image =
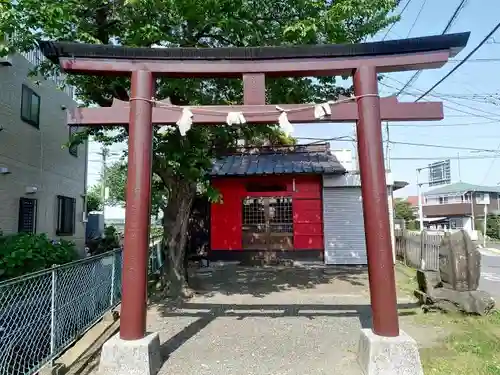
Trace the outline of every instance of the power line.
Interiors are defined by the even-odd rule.
[[[408,0],[407,2],[399,14],[398,17],[401,18],[401,17],[409,5],[412,1],[413,0]],[[385,40],[388,35],[397,22],[394,22],[389,28],[382,39],[382,41]]]
[[[427,1],[428,0],[423,0],[422,4],[413,23],[410,28],[407,34],[407,38],[409,37],[420,16],[424,8]]]
[[[475,59],[469,59],[464,62],[473,63],[479,63],[496,62],[500,62],[500,59],[498,58],[479,58]],[[452,59],[448,60],[448,63],[459,63],[464,61],[464,59]]]
[[[425,147],[436,148],[448,149],[461,150],[475,151],[484,152],[490,152],[497,153],[500,151],[497,149],[486,149],[476,148],[457,146],[451,146],[435,144],[417,143],[408,142],[390,141],[390,143],[411,146]]]
[[[477,160],[494,159],[497,157],[492,155],[478,156],[464,156],[460,155],[460,157],[456,156],[450,156],[428,157],[391,157],[391,161],[407,161],[414,160],[418,161],[423,160],[430,160],[428,161],[437,160],[448,160],[446,159],[455,160]]]
[[[445,27],[445,28],[442,33],[443,34],[444,34],[449,31],[449,30],[453,25],[458,17],[459,14],[467,4],[468,0],[462,0],[458,6],[456,8],[452,16]]]
[[[443,35],[447,33],[452,26],[456,20],[459,14],[462,10],[467,4],[468,0],[462,0],[455,10],[444,29],[441,34]],[[396,95],[399,96],[406,88],[410,86],[417,80],[419,76],[422,72],[422,70],[417,70],[401,89]]]
[[[471,57],[473,56],[475,52],[481,48],[500,27],[500,23],[498,23],[487,35],[468,55],[449,72],[437,82],[429,89],[423,94],[414,101],[417,102],[428,94],[432,91],[443,82],[457,70]]]
[[[495,113],[469,106],[463,103],[457,102],[434,94],[430,94],[429,96],[441,99],[441,100],[456,104],[460,106],[467,107],[475,111],[481,112],[495,116],[500,117],[500,113]],[[443,107],[447,108],[451,110],[459,112],[473,116],[484,118],[490,120],[495,120],[499,122],[500,118],[494,118],[490,116],[486,116],[476,113],[474,113],[453,107],[450,106],[443,103]],[[379,82],[381,85],[397,90],[399,89],[395,87],[383,82]],[[404,91],[405,94],[416,97],[419,95],[408,91]],[[391,77],[385,77],[395,81],[401,84],[403,83]],[[412,88],[418,91],[424,91],[416,88]],[[419,99],[415,100],[416,101]]]
[[[447,149],[460,150],[482,152],[488,152],[500,154],[500,150],[488,149],[468,147],[456,146],[443,145],[437,144],[419,143],[396,141],[383,141],[383,143],[388,142],[392,144],[406,145],[409,146],[423,147],[436,148]],[[303,144],[302,145],[316,144],[322,142],[341,141],[348,142],[352,142],[354,139],[348,136],[342,136],[344,137],[326,138],[302,137],[296,137],[296,139],[309,140],[315,141],[311,143]]]
[[[471,126],[493,124],[497,125],[500,123],[500,119],[498,120],[494,120],[481,122],[467,123],[462,123],[440,124],[417,124],[413,123],[403,124],[391,124],[388,126],[393,127],[416,127],[418,128],[423,127],[421,128],[430,127],[452,127]]]

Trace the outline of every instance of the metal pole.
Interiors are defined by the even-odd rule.
[[[460,153],[459,151],[457,155],[458,167],[458,172],[459,182],[461,182],[461,170],[460,157]]]
[[[105,210],[106,192],[106,188],[107,170],[106,165],[107,155],[108,151],[106,147],[103,146],[101,151],[102,155],[101,177],[101,199],[102,203],[103,221],[105,221]]]
[[[483,248],[487,247],[486,246],[486,240],[487,222],[487,215],[488,211],[487,204],[484,204],[484,215],[483,232]]]
[[[113,307],[114,303],[115,280],[116,272],[116,252],[113,252],[112,257],[112,263],[111,282],[111,288],[110,303],[110,307]]]
[[[391,168],[390,157],[390,140],[389,123],[390,122],[386,121],[385,125],[387,137],[386,144],[386,155],[385,155],[387,162],[387,170],[389,170],[389,172]]]
[[[474,191],[472,191],[470,192],[471,198],[471,221],[472,219],[471,226],[472,230],[474,231],[476,230],[475,221],[474,203]]]
[[[423,207],[421,189],[421,185],[419,181],[419,176],[421,169],[417,169],[417,187],[418,203],[419,223],[419,228],[421,231],[424,230],[423,217]]]
[[[55,355],[56,336],[56,298],[56,288],[57,276],[57,272],[54,267],[51,272],[51,333],[50,348],[51,358]]]
[[[354,71],[354,85],[355,95],[359,97],[357,103],[359,118],[357,125],[358,157],[361,180],[362,197],[369,278],[373,325],[373,331],[377,336],[394,337],[399,335],[399,327],[397,307],[396,289],[390,231],[387,188],[382,137],[380,110],[380,98],[373,95],[378,95],[377,73],[375,67],[369,66],[362,66]]]
[[[126,208],[125,237],[123,253],[122,296],[120,336],[124,340],[136,340],[144,337],[146,327],[147,279],[151,193],[152,141],[153,136],[152,119],[152,101],[154,82],[154,77],[150,71],[132,71],[128,155],[128,167],[126,196],[127,202]]]

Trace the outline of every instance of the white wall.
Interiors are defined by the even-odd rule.
[[[323,187],[361,187],[361,183],[360,176],[358,172],[354,172],[352,173],[348,173],[344,175],[323,175]],[[388,197],[389,219],[391,235],[391,239],[393,256],[394,262],[396,261],[395,246],[394,225],[394,211],[392,195],[393,176],[391,172],[386,172],[386,180],[388,188]]]

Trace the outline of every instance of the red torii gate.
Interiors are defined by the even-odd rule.
[[[467,44],[469,33],[462,33],[427,37],[350,45],[323,45],[288,47],[224,48],[205,49],[187,48],[154,49],[44,41],[39,43],[44,55],[62,68],[67,73],[99,75],[120,75],[131,76],[131,88],[130,103],[116,102],[112,108],[88,108],[78,109],[69,114],[69,125],[91,126],[129,125],[127,196],[120,338],[127,341],[140,340],[145,337],[146,314],[147,260],[148,253],[153,125],[174,125],[180,116],[179,108],[166,105],[157,106],[153,98],[155,77],[237,77],[243,79],[244,105],[191,107],[193,124],[223,124],[228,112],[243,112],[248,123],[276,123],[280,113],[274,104],[265,104],[265,76],[319,76],[354,75],[355,101],[336,104],[331,115],[323,117],[325,122],[357,121],[357,135],[370,289],[373,318],[373,333],[378,336],[395,337],[400,334],[399,328],[382,143],[381,121],[439,120],[443,118],[442,103],[399,103],[396,98],[378,98],[377,74],[381,73],[441,67]],[[312,109],[288,113],[288,120],[293,123],[318,122]],[[305,106],[277,104],[287,110]]]

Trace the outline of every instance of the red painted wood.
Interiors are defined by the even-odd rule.
[[[193,123],[204,125],[218,125],[225,122],[228,111],[243,112],[248,123],[255,124],[265,124],[276,123],[279,115],[275,105],[212,106],[190,107],[193,113]],[[443,108],[442,103],[430,102],[415,103],[399,102],[396,97],[381,98],[381,115],[383,121],[414,121],[437,120],[443,119]],[[68,111],[68,125],[77,126],[100,126],[105,125],[124,126],[128,124],[129,108],[129,102],[122,102],[115,100],[112,107],[78,108]],[[301,111],[289,112],[288,118],[291,123],[302,124],[323,122],[354,122],[358,120],[357,104],[353,101],[336,104],[331,115],[320,121],[314,117],[314,107]],[[154,125],[175,124],[179,119],[180,113],[179,108],[170,108],[166,105],[153,107],[152,121]],[[303,108],[304,105],[279,104],[283,109]]]
[[[242,250],[242,236],[241,232],[242,220],[242,200],[249,196],[257,197],[276,196],[287,196],[293,198],[294,248],[302,250],[308,249],[313,250],[323,249],[323,226],[321,196],[321,177],[316,175],[312,176],[304,175],[286,175],[280,176],[233,177],[221,178],[215,178],[212,183],[222,194],[223,204],[212,204],[211,211],[211,230],[210,239],[212,251],[223,250]],[[246,192],[246,186],[250,183],[286,186],[285,191],[267,192]]]
[[[301,250],[312,249],[323,249],[324,245],[323,240],[323,236],[302,235],[300,236],[294,236],[294,245],[295,249]]]
[[[193,78],[193,77],[220,78],[240,78],[242,74],[263,73],[267,76],[305,77],[324,76],[338,76],[351,75],[353,70],[367,65],[375,68],[379,73],[383,73],[399,71],[429,69],[442,67],[448,60],[450,56],[450,51],[445,50],[383,56],[383,55],[351,57],[297,58],[270,60],[250,60],[246,61],[222,60],[167,60],[160,60],[148,59],[144,60],[93,58],[71,58],[61,57],[59,61],[61,68],[68,73],[100,75],[127,75],[134,71],[143,70],[154,72],[158,76]]]

